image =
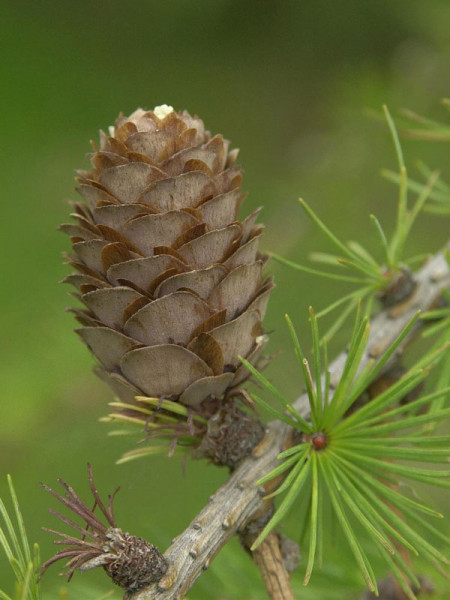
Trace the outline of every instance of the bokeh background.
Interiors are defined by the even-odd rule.
[[[39,527],[56,525],[46,508],[53,502],[37,484],[41,480],[53,485],[61,475],[83,493],[87,493],[85,462],[93,464],[99,489],[108,493],[121,484],[116,508],[120,526],[165,547],[181,532],[227,475],[226,471],[190,461],[183,477],[180,459],[155,458],[118,466],[114,463],[133,441],[106,436],[110,427],[97,421],[107,410],[110,393],[91,371],[93,360],[72,332],[75,322],[63,309],[73,302],[58,282],[68,272],[60,257],[69,242],[55,227],[68,219],[67,198],[74,198],[73,169],[86,167],[90,142],[122,112],[165,103],[199,114],[213,133],[222,133],[241,149],[240,161],[245,170],[244,188],[249,194],[244,213],[263,205],[262,219],[267,227],[263,247],[304,263],[310,250],[329,249],[302,213],[296,199],[301,195],[346,239],[354,237],[376,248],[368,216],[373,211],[387,224],[395,214],[396,188],[379,176],[381,167],[395,168],[395,155],[385,127],[364,112],[387,103],[394,114],[402,105],[439,119],[446,117],[438,99],[450,93],[450,3],[446,0],[316,0],[312,2],[297,0],[75,0],[1,0],[0,72],[2,207],[0,220],[1,236],[0,487],[1,496],[6,497],[5,473],[13,474],[31,540],[38,540],[44,558],[53,552],[50,536]],[[287,340],[284,313],[289,312],[302,335],[307,333],[307,307],[311,304],[320,309],[343,290],[275,264],[269,265],[277,284],[266,320],[266,329],[271,332],[270,353],[282,351],[267,371],[273,381],[294,398],[302,385]],[[265,597],[250,561],[234,544],[220,555],[190,594],[191,599],[240,599]],[[302,598],[358,598],[363,585],[338,541],[323,575],[316,574]],[[434,251],[445,240],[446,223],[428,215],[419,222],[409,246],[412,252]],[[98,598],[112,589],[101,571],[76,576],[67,589],[68,599]],[[404,147],[409,167],[419,156],[445,173],[449,153],[444,145],[405,141]],[[43,579],[44,598],[56,598],[64,583],[55,566]],[[6,561],[0,556],[0,586],[10,592],[11,579]],[[443,583],[437,581],[442,598],[448,597]],[[442,509],[445,500],[439,495],[433,501]],[[291,531],[300,530],[293,514]]]

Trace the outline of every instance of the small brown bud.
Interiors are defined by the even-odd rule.
[[[316,432],[318,433],[314,433],[311,437],[311,442],[315,450],[322,450],[327,446],[328,440],[327,436],[322,432]]]
[[[167,562],[157,548],[147,541],[124,532],[116,526],[113,511],[114,494],[110,496],[107,507],[102,503],[93,480],[92,468],[88,464],[88,474],[91,491],[95,501],[93,510],[89,508],[66,482],[59,480],[66,492],[64,497],[42,483],[44,488],[84,521],[84,525],[80,526],[50,508],[51,513],[82,534],[80,539],[64,533],[47,530],[60,538],[56,543],[62,547],[55,555],[43,564],[40,570],[42,575],[55,561],[68,559],[66,576],[69,581],[76,570],[84,571],[102,566],[114,583],[129,592],[134,592],[151,583],[160,580],[167,570]],[[94,513],[97,506],[110,526],[105,525]]]
[[[207,432],[197,452],[197,457],[205,456],[211,458],[215,464],[227,466],[234,468],[238,462],[250,454],[255,446],[260,442],[264,435],[264,427],[261,422],[250,415],[237,408],[234,402],[229,401],[224,403],[215,415],[209,419]]]
[[[115,584],[130,592],[138,590],[144,586],[159,580],[167,572],[167,562],[157,548],[145,540],[131,535],[117,528],[112,528],[107,531],[106,535],[107,541],[104,546],[104,551],[112,553],[116,558],[104,566],[105,570]]]
[[[378,599],[386,600],[405,600],[406,596],[396,581],[391,577],[387,577],[377,582],[379,593]],[[426,577],[419,576],[420,588],[418,589],[413,585],[412,590],[415,595],[420,597],[433,595],[434,587],[431,581]],[[371,600],[377,598],[374,593],[367,591],[363,595],[362,600]]]
[[[379,296],[380,300],[385,307],[390,307],[403,302],[411,296],[415,290],[417,285],[410,270],[405,266],[394,278],[390,284]]]
[[[301,552],[299,544],[285,535],[279,532],[279,538],[280,548],[286,570],[290,573],[292,573],[299,567],[301,560]]]

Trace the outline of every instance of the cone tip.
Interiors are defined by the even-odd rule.
[[[153,112],[157,118],[161,120],[163,119],[169,114],[175,110],[172,106],[165,104],[161,104],[163,105],[156,106],[153,111]]]

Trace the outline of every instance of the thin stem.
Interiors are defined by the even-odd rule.
[[[252,552],[252,557],[260,572],[269,596],[273,600],[295,600],[290,581],[290,576],[284,564],[281,552],[278,534],[273,530],[265,539],[260,546]]]

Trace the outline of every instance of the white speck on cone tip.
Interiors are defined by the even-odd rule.
[[[153,111],[156,117],[161,120],[163,119],[169,114],[174,111],[173,107],[166,104],[162,104],[164,105],[156,106]]]

